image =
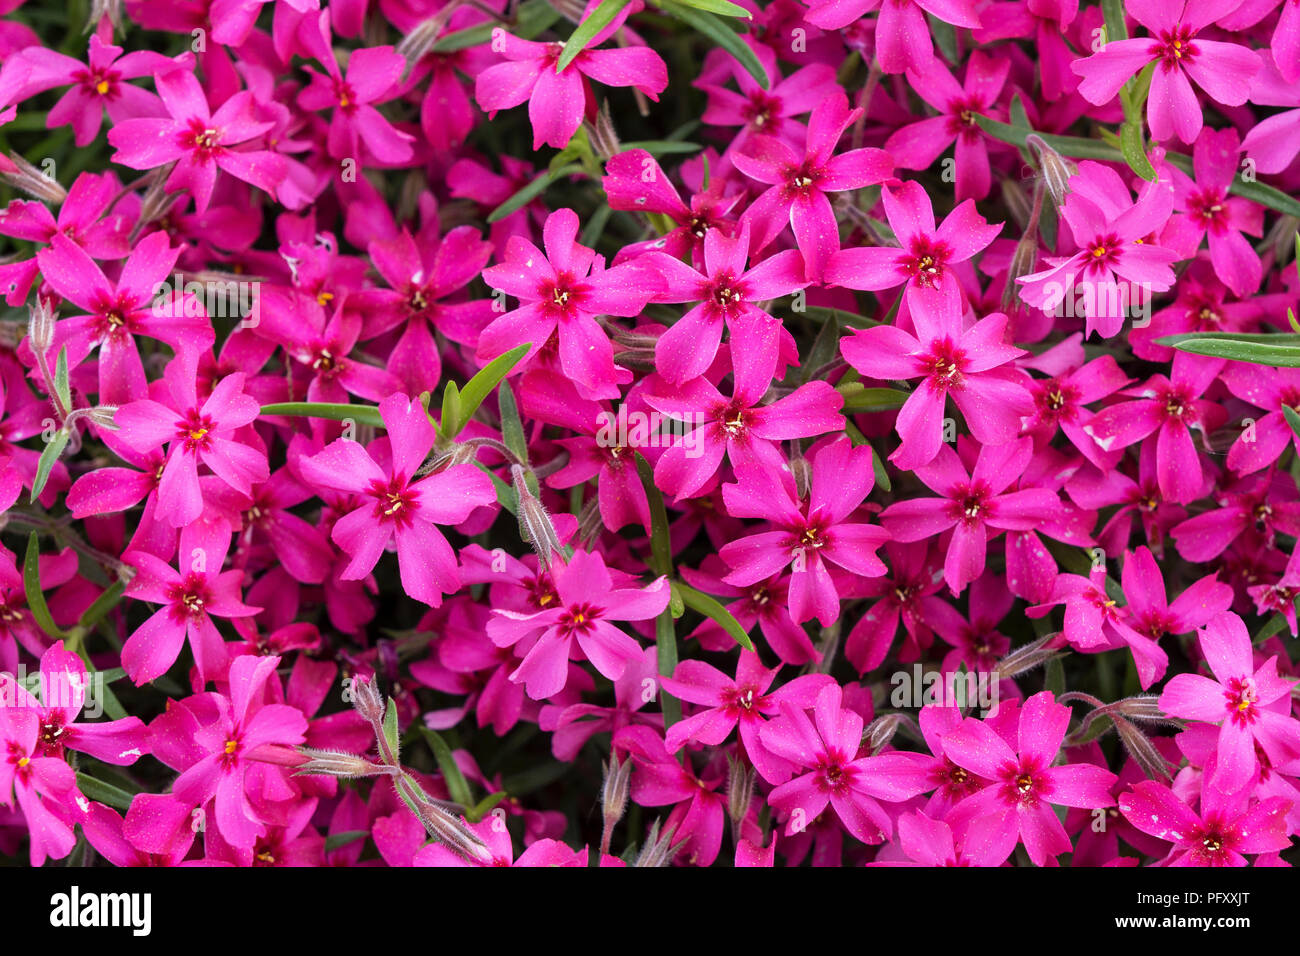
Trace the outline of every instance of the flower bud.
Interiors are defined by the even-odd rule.
[[[1159,698],[1154,695],[1143,695],[1123,699],[1107,707],[1108,712],[1116,713],[1132,719],[1161,721],[1169,723],[1175,723],[1158,705]]]
[[[1036,229],[1031,233],[1026,233],[1017,244],[1009,263],[1005,286],[1002,295],[1001,303],[1004,313],[1018,307],[1020,285],[1017,280],[1034,272],[1037,266],[1039,251],[1039,243]]]
[[[102,405],[90,409],[87,417],[96,427],[116,432],[120,428],[115,421],[115,416],[118,410],[118,406]]]
[[[603,816],[606,827],[612,827],[623,817],[629,797],[630,775],[633,764],[630,757],[620,765],[616,755],[611,755],[610,760],[605,772],[602,798]]]
[[[298,751],[306,759],[295,769],[295,775],[315,774],[346,778],[368,777],[393,774],[397,769],[374,763],[363,756],[335,750],[323,750],[299,746]]]
[[[1068,181],[1077,171],[1077,166],[1068,160],[1036,134],[1030,134],[1026,140],[1026,144],[1037,157],[1045,185],[1055,205],[1060,208],[1070,190]]]
[[[0,180],[42,201],[57,205],[62,203],[67,197],[67,192],[52,175],[48,175],[17,154],[10,152],[9,157],[16,169],[11,172],[0,173]]]
[[[1152,741],[1128,720],[1111,711],[1110,717],[1125,748],[1149,779],[1170,779],[1168,763],[1164,757],[1157,749]]]
[[[601,105],[594,122],[586,124],[588,138],[594,151],[602,161],[606,161],[621,151],[619,139],[614,129],[607,99]]]
[[[354,708],[373,726],[382,726],[385,708],[383,699],[375,685],[373,678],[366,678],[356,677],[353,682]]]
[[[410,776],[403,774],[394,781],[400,795],[424,826],[429,834],[450,850],[469,862],[489,866],[494,861],[491,852],[485,844],[463,819],[455,817],[431,801]]]
[[[536,550],[542,567],[549,570],[556,552],[562,552],[563,548],[548,512],[528,486],[526,469],[518,465],[512,465],[513,484],[518,500],[518,517],[521,535]]]
[[[728,816],[734,825],[739,826],[747,816],[752,801],[755,773],[753,767],[728,755],[729,768],[727,789],[728,805]]]
[[[1010,679],[1043,665],[1050,659],[1057,656],[1064,641],[1063,633],[1053,633],[1014,650],[1001,660],[994,669],[1002,679]]]
[[[871,751],[875,752],[890,742],[904,719],[904,714],[885,714],[875,719],[866,727],[863,737]]]
[[[679,847],[672,846],[672,839],[677,829],[676,823],[661,835],[660,830],[660,822],[657,818],[651,827],[646,840],[633,865],[635,867],[664,867],[670,865]]]
[[[29,312],[30,316],[28,330],[30,346],[35,353],[43,355],[50,349],[53,340],[55,327],[55,318],[53,310],[46,299],[42,296],[38,296],[35,304],[31,306]]]

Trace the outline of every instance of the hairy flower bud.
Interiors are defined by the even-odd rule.
[[[11,152],[8,157],[17,168],[13,172],[0,173],[0,180],[42,201],[57,205],[62,203],[67,197],[67,192],[53,176],[34,166],[19,155]]]
[[[528,486],[526,469],[515,464],[512,468],[513,485],[518,501],[518,517],[521,535],[535,548],[543,568],[550,568],[555,552],[562,552],[563,548],[548,512]]]
[[[630,756],[624,763],[619,764],[616,754],[611,756],[609,763],[606,767],[602,795],[603,816],[606,827],[612,828],[623,816],[629,798],[630,774],[633,765]]]
[[[656,819],[650,829],[645,842],[634,863],[634,867],[664,867],[669,865],[679,848],[672,846],[672,839],[677,829],[676,824],[660,834],[660,821]]]
[[[752,801],[755,777],[754,768],[728,755],[728,781],[727,786],[728,816],[732,823],[739,826],[747,815]]]
[[[1125,748],[1149,779],[1171,779],[1168,762],[1157,749],[1152,741],[1131,722],[1112,711],[1110,715],[1119,737]]]
[[[593,124],[589,122],[585,124],[590,142],[594,151],[602,161],[606,161],[621,151],[619,139],[614,129],[608,101],[603,101]]]
[[[379,692],[373,679],[357,677],[353,683],[354,707],[373,727],[382,725],[385,708],[383,697]]]
[[[1058,655],[1064,643],[1064,634],[1054,633],[1015,649],[999,662],[995,669],[1003,679],[1010,679],[1043,665],[1050,659]]]
[[[399,794],[425,827],[427,832],[450,850],[470,862],[485,865],[492,863],[492,854],[484,842],[469,827],[465,821],[452,815],[432,801],[411,777],[404,774],[394,780]]]
[[[394,774],[398,769],[375,763],[362,756],[335,750],[325,750],[299,746],[298,751],[308,759],[296,768],[295,775],[315,774],[346,778],[368,777]]]
[[[867,725],[863,735],[864,740],[873,752],[888,744],[893,737],[904,720],[904,714],[886,714],[877,718]]]
[[[1055,205],[1059,208],[1070,191],[1069,180],[1077,171],[1077,166],[1068,160],[1036,134],[1030,134],[1026,140],[1026,144],[1033,152],[1038,160],[1045,185]]]
[[[52,344],[55,327],[55,315],[47,300],[43,296],[38,296],[34,305],[30,307],[28,333],[32,350],[42,355],[49,350]]]

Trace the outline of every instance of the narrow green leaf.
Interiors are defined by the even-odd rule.
[[[525,344],[516,347],[495,358],[469,380],[464,387],[458,390],[458,414],[456,419],[457,427],[449,437],[453,437],[460,432],[472,417],[482,403],[505,377],[528,353],[532,344]]]
[[[92,628],[119,603],[122,598],[125,588],[125,583],[119,580],[112,583],[86,610],[81,616],[78,623],[86,629]]]
[[[1029,122],[1022,98],[1018,92],[1012,99],[1009,113],[1012,126],[1028,131],[1032,129]]]
[[[498,503],[512,515],[517,515],[518,507],[517,496],[513,488],[503,481],[486,466],[480,462],[475,461],[473,464],[486,474],[492,482],[497,496]]]
[[[752,19],[752,14],[744,8],[726,0],[678,0],[682,3],[695,9],[724,16],[747,19]]]
[[[60,348],[56,363],[54,387],[57,394],[65,409],[71,410],[72,404],[69,381],[69,375],[66,345]]]
[[[742,647],[751,651],[755,650],[753,643],[745,629],[726,608],[715,598],[699,591],[678,580],[674,586],[680,594],[684,604],[691,609],[715,621]]]
[[[884,462],[873,445],[872,447],[872,462],[875,481],[876,485],[886,492],[892,491],[892,484],[887,472],[886,473]]]
[[[504,445],[523,463],[529,462],[527,443],[514,396],[507,380],[502,380],[498,386],[498,399]]]
[[[39,545],[37,533],[33,531],[29,535],[24,561],[23,581],[28,608],[38,626],[49,636],[57,640],[62,640],[65,634],[54,622],[47,605],[40,584],[39,555]]]
[[[698,152],[703,146],[693,142],[665,140],[626,141],[621,144],[623,150],[641,149],[653,156],[676,154],[682,154]]]
[[[1065,692],[1065,677],[1063,663],[1059,657],[1052,657],[1045,663],[1045,689],[1058,697]]]
[[[1287,421],[1295,435],[1300,439],[1300,413],[1288,406],[1283,405],[1282,410],[1285,420]]]
[[[1300,367],[1300,335],[1287,333],[1248,334],[1242,333],[1211,333],[1205,332],[1167,336],[1157,340],[1158,344],[1166,345],[1190,353],[1276,367]]]
[[[735,58],[764,90],[771,89],[771,82],[761,62],[752,50],[729,25],[714,14],[688,6],[675,0],[653,0],[666,13],[689,26]]]
[[[523,39],[534,39],[559,19],[561,15],[547,0],[528,0],[519,6],[514,27],[508,29],[510,33]],[[494,29],[507,29],[498,23],[487,22],[443,36],[432,46],[432,53],[450,53],[490,43]]]
[[[1128,121],[1121,125],[1120,141],[1122,153],[1126,162],[1135,173],[1147,181],[1156,181],[1157,175],[1146,154],[1143,142],[1143,136],[1141,127],[1137,121]]]
[[[658,673],[662,676],[670,676],[675,672],[678,660],[675,625],[670,609],[665,609],[655,620]],[[682,719],[681,701],[660,688],[660,704],[666,729]],[[682,759],[682,752],[678,753],[678,759]]]
[[[457,435],[461,428],[461,406],[459,390],[455,382],[449,380],[444,388],[439,423],[437,430],[439,441],[449,441]]]
[[[927,12],[926,17],[931,35],[935,44],[949,65],[956,65],[959,61],[956,28],[951,24]]]
[[[325,852],[331,852],[370,836],[370,830],[358,830],[356,831],[346,831],[327,835],[325,842]]]
[[[638,474],[646,493],[651,513],[651,569],[657,575],[672,576],[672,564],[667,512],[662,494],[655,484],[652,467],[640,453],[636,452],[636,463]]]
[[[887,410],[902,407],[910,397],[909,393],[893,389],[883,388],[866,388],[857,383],[852,383],[858,387],[845,389],[842,393],[844,397],[843,414],[854,414]]]
[[[290,402],[286,403],[274,403],[262,406],[260,414],[270,416],[311,417],[339,421],[351,420],[359,424],[364,424],[382,428],[384,424],[376,406],[335,403]]]
[[[77,785],[83,795],[91,800],[96,801],[125,812],[130,809],[133,798],[131,794],[117,787],[90,776],[83,772],[78,771],[75,776]]]
[[[1253,643],[1257,645],[1261,644],[1272,636],[1281,632],[1290,626],[1286,617],[1279,613],[1274,615],[1266,625],[1257,633],[1253,639]]]
[[[477,823],[486,817],[499,804],[509,796],[506,791],[502,790],[491,794],[471,808],[467,809],[465,815],[470,823]]]
[[[492,211],[487,218],[487,223],[494,223],[517,211],[542,194],[551,184],[560,179],[583,171],[581,164],[571,163],[541,174]]]
[[[599,6],[579,24],[566,42],[557,61],[555,73],[559,73],[566,69],[591,41],[594,37],[608,26],[628,4],[631,0],[602,0]]]
[[[1123,0],[1102,0],[1102,9],[1104,16],[1107,42],[1120,41],[1128,39]]]
[[[66,447],[70,437],[69,433],[61,427],[46,445],[42,451],[32,483],[30,502],[35,503],[44,489],[53,468]]]
[[[835,358],[839,354],[840,340],[840,325],[837,312],[832,311],[823,324],[814,340],[807,356],[802,366],[792,378],[799,383],[807,383],[813,374]]]
[[[445,741],[437,732],[426,726],[421,726],[419,730],[431,747],[447,787],[451,800],[465,808],[471,807],[473,803],[470,787],[463,773],[457,765],[451,750]]]
[[[400,731],[398,721],[398,710],[395,702],[390,696],[388,700],[383,722],[383,728],[385,740],[394,758],[400,756]]]

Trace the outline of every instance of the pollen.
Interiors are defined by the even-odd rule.
[[[110,86],[109,82],[105,79],[101,79],[96,85],[95,90],[101,95],[106,95],[109,90]]]
[[[390,492],[386,496],[391,506],[384,510],[384,515],[392,515],[398,511],[403,507],[403,503],[399,494]]]
[[[319,305],[325,306],[334,299],[334,295],[327,291],[321,291],[316,298]]]
[[[1106,255],[1107,249],[1103,246],[1098,246],[1093,249],[1092,254],[1094,258],[1101,258]]]
[[[21,769],[27,766],[30,762],[30,758],[26,757],[21,757],[17,762],[17,767]]]
[[[225,741],[224,751],[226,755],[233,755],[237,748],[237,741],[233,739]]]
[[[208,431],[206,428],[198,428],[200,429],[189,430],[189,438],[194,441],[200,441],[205,437]]]

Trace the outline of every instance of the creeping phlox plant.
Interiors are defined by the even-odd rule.
[[[463,0],[95,0],[67,5],[3,0],[0,49],[0,856],[37,865],[510,866],[1287,865],[1300,817],[1296,598],[1300,597],[1300,278],[1300,4],[1287,0]]]

